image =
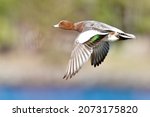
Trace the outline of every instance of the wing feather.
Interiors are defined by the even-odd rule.
[[[77,43],[71,54],[71,55],[68,65],[66,73],[63,78],[67,80],[68,79],[73,77],[71,76],[74,76],[81,68],[85,62],[87,62],[90,57],[93,50],[92,49],[92,48],[85,44]]]
[[[100,43],[98,44],[93,48],[93,52],[91,56],[91,65],[94,65],[94,67],[99,66],[99,64],[101,64],[104,60],[107,55],[107,54],[109,50],[109,42],[105,41],[100,41],[102,42],[98,42]]]

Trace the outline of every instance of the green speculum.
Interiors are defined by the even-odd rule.
[[[98,35],[94,35],[89,41],[92,43],[95,43],[101,40],[101,38],[102,40],[105,35],[101,35],[97,34]]]

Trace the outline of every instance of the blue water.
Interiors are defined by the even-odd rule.
[[[55,86],[51,87],[52,86],[40,87],[22,86],[0,86],[0,99],[3,100],[119,100],[145,100],[150,99],[150,90],[129,88],[111,87],[100,87],[96,86],[88,87],[59,87]]]

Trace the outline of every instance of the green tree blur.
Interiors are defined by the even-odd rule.
[[[150,11],[150,4],[149,0],[135,1],[137,0],[81,0],[43,0],[44,1],[38,0],[0,0],[0,24],[1,28],[0,35],[0,45],[7,45],[11,46],[11,44],[16,37],[17,30],[19,30],[18,24],[22,25],[26,23],[32,26],[33,27],[38,27],[41,31],[45,32],[46,31],[46,27],[50,27],[53,24],[59,20],[64,19],[69,19],[75,21],[90,19],[105,22],[109,24],[114,25],[126,31],[130,31],[135,32],[141,34],[149,34],[150,29],[150,25],[149,21],[150,17],[149,13]]]

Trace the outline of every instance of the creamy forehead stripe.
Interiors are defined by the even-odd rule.
[[[89,30],[84,32],[83,32],[77,37],[77,41],[80,43],[83,43],[87,41],[92,37],[97,34],[102,34],[102,35],[107,33],[102,33],[98,31],[94,30]]]

